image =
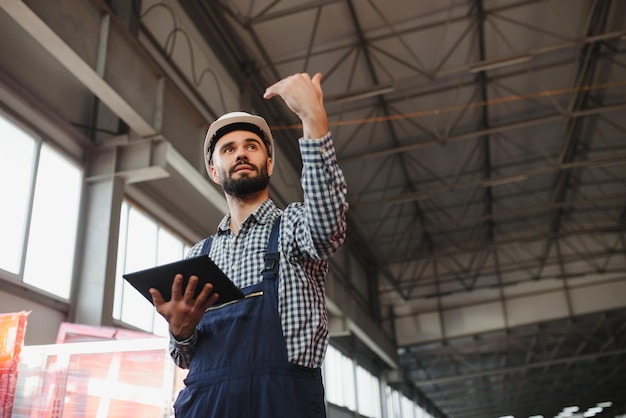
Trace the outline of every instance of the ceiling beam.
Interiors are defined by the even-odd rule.
[[[249,24],[254,24],[261,23],[290,16],[298,13],[305,12],[312,9],[318,9],[324,6],[345,2],[347,0],[317,0],[305,3],[295,6],[289,7],[285,7],[279,10],[272,11],[273,6],[280,2],[274,2],[268,7],[255,16],[248,16],[247,18],[239,17],[240,21],[245,21]]]
[[[481,137],[483,155],[483,159],[482,163],[483,169],[482,177],[484,193],[484,206],[483,210],[485,217],[485,221],[483,221],[486,231],[485,241],[489,243],[494,243],[493,203],[494,203],[492,188],[496,185],[493,181],[491,149],[491,136],[488,134]],[[474,6],[476,10],[478,33],[478,43],[479,59],[484,62],[486,58],[485,21],[487,16],[483,4],[483,0],[475,0]],[[479,70],[476,76],[480,89],[481,102],[488,103],[488,83],[486,70]],[[471,283],[468,290],[473,289],[480,275],[482,268],[491,254],[489,250],[474,253],[474,257],[482,256],[482,262],[478,268],[474,269],[471,279]],[[490,126],[489,107],[483,105],[480,109],[480,120],[478,129],[484,131],[488,130]],[[499,270],[499,259],[496,252],[493,253],[496,269]],[[471,265],[473,265],[475,258],[472,257]],[[474,227],[479,228],[478,223]]]
[[[402,290],[407,286],[414,290],[422,287],[426,288],[430,288],[435,280],[439,280],[441,284],[448,283],[447,277],[455,277],[460,274],[468,274],[468,271],[457,271],[457,272],[445,274],[422,275],[418,278],[410,277],[400,281],[398,284]],[[539,276],[534,272],[527,271],[525,279],[520,277],[513,281],[509,281],[501,284],[501,286],[511,286],[531,281],[542,279],[559,279],[578,278],[594,274],[599,274],[599,272],[590,269],[586,272],[581,271],[562,274],[550,274]],[[514,264],[510,263],[500,269],[501,274],[530,269],[538,263],[534,258],[527,260],[521,260]],[[586,252],[586,256],[588,260],[597,259],[605,259],[614,255],[620,255],[626,249],[618,247],[615,251],[604,248],[599,250]],[[438,254],[426,258],[405,260],[405,262],[411,262],[418,263],[428,261],[437,261],[454,256],[446,254]],[[519,245],[520,241],[499,245],[495,244],[488,247],[488,251],[494,251],[516,245]],[[580,261],[580,257],[577,253],[567,256],[563,256],[562,260],[570,263]],[[613,273],[621,273],[625,270],[618,268],[612,269],[607,269],[603,271],[604,274]],[[484,269],[483,275],[495,275],[499,270]],[[468,249],[466,252],[485,251],[485,248],[480,247],[475,249]],[[432,297],[437,295],[434,293],[420,294],[421,297]],[[487,283],[481,288],[490,289],[494,287],[492,283]],[[618,234],[621,232],[615,229],[603,233],[609,233]],[[381,293],[391,292],[393,290],[382,288]],[[555,261],[550,261],[546,266],[553,266]],[[456,255],[463,255],[465,252],[459,251]],[[416,294],[412,294],[411,299],[415,298]],[[450,294],[454,292],[449,291],[444,294]],[[415,284],[418,279],[420,283]]]
[[[24,2],[20,0],[6,0],[1,3],[0,7],[19,24],[21,28],[25,31],[74,76],[87,87],[103,102],[111,109],[115,110],[118,116],[142,137],[150,137],[158,134],[152,121],[147,120],[117,91],[109,85],[105,79],[77,53],[56,33]],[[144,55],[137,49],[138,56]]]
[[[589,100],[589,91],[581,89],[584,85],[592,85],[599,60],[593,57],[598,54],[601,44],[597,43],[591,43],[580,46],[578,55],[582,57],[579,64],[576,76],[576,89],[569,102],[566,114],[570,114],[588,108]],[[575,161],[581,152],[578,148],[581,141],[583,123],[582,118],[572,118],[568,120],[562,141],[563,144],[558,162],[562,165]],[[605,32],[611,1],[595,1],[595,6],[588,16],[586,33],[588,37]],[[558,170],[553,190],[551,194],[551,203],[556,204],[566,200],[567,194],[573,192],[572,180],[575,172],[571,170]],[[557,233],[561,227],[566,208],[562,206],[558,206],[551,210],[549,215],[551,232]],[[549,239],[545,244],[545,248],[538,267],[538,274],[540,275],[555,243],[553,239]],[[557,249],[557,255],[561,253]]]
[[[546,166],[526,170],[518,173],[487,179],[480,179],[464,183],[455,183],[429,189],[425,188],[418,192],[410,193],[405,193],[394,196],[376,200],[377,203],[399,204],[413,201],[426,199],[435,194],[474,187],[492,187],[496,185],[502,185],[526,180],[528,177],[557,172],[562,173],[581,168],[602,167],[614,165],[622,165],[626,164],[626,154],[612,154],[608,156],[595,159],[578,161],[570,159],[564,162],[544,165]],[[561,208],[565,197],[559,199],[553,199],[548,207]],[[371,204],[375,201],[366,201],[361,204]]]
[[[616,350],[611,350],[589,354],[551,359],[551,360],[533,362],[525,365],[497,368],[448,376],[429,379],[414,379],[414,383],[419,387],[444,384],[466,380],[470,380],[490,376],[502,374],[512,374],[524,372],[530,369],[548,367],[561,364],[565,364],[573,362],[584,362],[593,361],[605,357],[620,356],[626,354],[626,349],[618,349]]]
[[[448,143],[470,139],[487,135],[541,125],[543,124],[559,122],[565,119],[583,117],[626,109],[626,102],[616,104],[596,107],[572,112],[570,115],[560,113],[494,126],[487,129],[472,131],[459,134],[451,135],[434,140],[428,140],[422,141],[418,138],[414,138],[415,142],[403,146],[386,149],[358,154],[342,156],[339,160],[344,164],[348,164],[356,161],[373,158],[378,158],[394,154],[412,151],[433,146],[440,146],[442,142]]]
[[[367,40],[365,38],[352,0],[347,0],[347,4],[353,26],[354,26],[359,42],[359,48],[363,53],[367,68],[373,84],[378,85],[379,81],[374,64],[369,53]],[[387,264],[382,262],[376,256],[374,265],[390,283],[392,286],[397,288],[396,278],[384,267]],[[405,178],[406,187],[411,188],[412,184],[405,159],[401,155],[400,162],[400,166]],[[414,205],[416,216],[423,229],[427,231],[427,228],[417,201]],[[385,116],[389,116],[389,110],[383,96],[379,94],[377,97],[377,101]],[[398,139],[393,124],[387,121],[387,125],[392,143],[398,144]],[[370,247],[369,252],[372,254],[377,254]]]
[[[429,87],[432,81],[466,73],[474,73],[484,69],[491,69],[530,61],[539,56],[564,50],[578,48],[581,43],[586,44],[605,42],[611,40],[617,40],[626,36],[626,30],[619,30],[588,37],[581,40],[577,39],[533,49],[523,52],[487,60],[479,60],[455,67],[442,69],[433,74],[428,79],[423,75],[411,76],[370,87],[344,93],[325,96],[325,102],[331,105],[335,102],[341,102],[346,95],[360,95],[367,98],[371,91],[384,91],[388,92],[403,91],[402,100],[407,100],[406,91],[417,86]],[[322,56],[339,48],[335,47],[333,49],[316,51],[313,56]],[[409,98],[419,98],[432,92],[426,91],[421,94],[412,94]],[[459,88],[458,80],[448,89],[442,91]],[[282,64],[303,58],[299,56],[289,60],[282,61]],[[348,49],[352,46],[346,46],[340,49]],[[553,63],[549,66],[559,65],[557,63]],[[522,72],[528,72],[525,68]],[[510,72],[507,76],[514,74]],[[534,70],[542,68],[538,67]]]
[[[624,194],[619,192],[611,194],[599,194],[595,196],[582,198],[560,202],[559,205],[575,207],[582,212],[586,211],[583,207],[588,207],[592,210],[600,208],[608,209],[612,207],[618,210],[624,210],[622,204]],[[510,219],[514,222],[520,218],[528,219],[534,214],[541,214],[548,211],[553,205],[547,203],[523,207],[522,205],[518,209],[498,211],[491,216],[494,220],[500,220],[502,226],[506,225],[506,221]],[[469,226],[485,221],[487,217],[483,215],[476,216],[459,216],[451,218],[451,222],[435,222],[431,224],[437,232],[433,237],[449,234],[452,226],[456,232],[465,232]],[[520,192],[501,195],[498,200],[504,207],[509,199],[524,198],[531,194],[525,190]],[[587,182],[585,187],[598,189],[604,186],[613,186],[618,187],[622,182],[618,179],[612,182],[606,181]],[[377,237],[383,244],[390,240],[403,242],[413,237],[398,236],[394,234],[381,234]],[[548,194],[548,189],[544,188],[534,189],[534,194],[543,195]],[[458,210],[466,206],[458,204],[448,206],[448,210]],[[379,204],[383,202],[382,198],[377,200]],[[427,213],[435,211],[438,209],[430,209]],[[368,205],[374,200],[367,200]],[[403,219],[409,217],[405,215]]]

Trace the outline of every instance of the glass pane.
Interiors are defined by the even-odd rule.
[[[124,295],[121,316],[122,321],[152,333],[152,326],[154,318],[154,306],[135,289],[125,281],[124,286]]]
[[[324,384],[327,401],[336,405],[343,406],[343,403],[341,387],[341,374],[339,366],[339,357],[340,353],[332,346],[328,346],[324,362]]]
[[[386,400],[387,416],[390,418],[401,418],[400,397],[399,392],[387,386],[385,389],[386,393]]]
[[[166,320],[159,314],[158,314],[155,309],[153,327],[153,331],[152,331],[155,335],[162,336],[164,337],[169,336],[169,326]]]
[[[380,389],[379,379],[358,365],[356,370],[357,376],[356,380],[358,395],[358,412],[364,416],[380,418],[382,412],[381,408]]]
[[[157,226],[155,222],[137,209],[131,207],[128,217],[126,244],[125,271],[131,272],[155,266],[157,250]],[[122,321],[148,331],[152,332],[155,311],[153,305],[148,301],[135,289],[124,280],[123,287],[123,296],[121,317]]]
[[[343,383],[342,387],[343,389],[344,402],[344,406],[352,410],[356,410],[355,389],[355,378],[354,363],[351,359],[346,356],[342,356],[342,363],[341,367],[342,371]]]
[[[184,246],[181,240],[164,228],[160,228],[158,235],[158,244],[157,265],[160,265],[179,260],[184,257]]]
[[[158,233],[158,252],[157,257],[158,261],[158,265],[164,264],[182,259],[185,253],[185,246],[181,240],[176,236],[163,227],[160,227]],[[159,314],[155,311],[154,315],[153,332],[154,334],[162,336],[169,336],[169,329],[167,321]]]
[[[129,210],[126,243],[126,261],[125,268],[126,272],[131,272],[148,268],[155,266],[157,261],[157,234],[158,232],[156,223],[142,212],[133,207]]]
[[[356,410],[355,399],[355,384],[354,379],[355,375],[354,362],[336,349],[329,345],[324,362],[325,379],[324,384],[326,389],[325,391],[328,401],[336,405],[345,407],[351,410]]]
[[[124,280],[122,275],[126,272],[125,268],[126,256],[126,242],[128,223],[129,204],[123,201],[120,214],[120,230],[119,232],[116,271],[116,275],[113,310],[113,318],[121,321],[121,314],[123,299],[123,289],[125,280]]]
[[[19,274],[25,235],[25,229],[30,197],[36,141],[20,129],[0,116],[0,194],[5,202],[12,203],[3,205],[0,221],[0,268],[15,274]]]
[[[414,415],[414,410],[415,410],[413,402],[405,396],[401,396],[401,413],[403,418],[415,418]]]
[[[76,234],[82,179],[81,171],[58,153],[44,144],[41,151],[37,176],[24,274],[24,282],[65,299],[69,298],[70,293],[74,258]]]
[[[158,314],[151,303],[144,298],[130,285],[123,279],[122,273],[140,270],[182,259],[189,248],[182,240],[165,228],[159,225],[154,219],[125,201],[121,208],[119,241],[118,246],[116,284],[113,314],[114,318],[161,336],[168,336],[168,325],[164,318]]]

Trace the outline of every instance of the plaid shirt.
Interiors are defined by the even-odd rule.
[[[278,307],[289,360],[294,363],[308,367],[321,367],[328,342],[328,320],[326,311],[324,282],[328,269],[327,258],[342,245],[346,235],[347,188],[343,174],[337,162],[331,134],[321,139],[299,139],[303,165],[301,181],[304,193],[304,202],[291,203],[283,212],[270,200],[265,201],[242,223],[239,233],[234,236],[229,227],[230,215],[226,215],[220,223],[214,238],[209,255],[239,288],[252,285],[262,280],[261,272],[264,266],[264,256],[274,220],[282,213],[279,241],[280,258],[279,269]],[[188,340],[180,341],[170,338],[170,354],[179,367],[188,369],[198,336],[195,332]],[[188,253],[188,257],[199,256],[204,240],[196,244]]]

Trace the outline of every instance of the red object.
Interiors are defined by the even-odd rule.
[[[12,414],[15,396],[20,354],[23,343],[27,317],[30,312],[24,312],[0,314],[0,418],[10,418]]]

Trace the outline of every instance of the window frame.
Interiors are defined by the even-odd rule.
[[[136,269],[127,269],[128,247],[128,231],[131,211],[136,211],[146,220],[151,221],[155,227],[155,233],[157,241],[154,245],[153,264],[149,263],[140,268],[147,268],[168,262],[159,259],[159,245],[158,241],[162,231],[179,240],[182,246],[180,257],[172,257],[171,261],[186,257],[193,244],[190,240],[185,237],[134,199],[128,195],[124,198],[120,212],[118,250],[116,262],[115,286],[112,309],[112,321],[114,325],[143,332],[152,333],[156,335],[168,335],[163,332],[155,333],[155,328],[159,323],[163,331],[167,330],[165,319],[157,313],[155,308],[151,305],[152,323],[150,329],[128,322],[124,318],[124,304],[127,297],[126,290],[137,292],[123,279],[122,274]]]
[[[0,266],[0,290],[6,291],[60,311],[68,313],[75,290],[77,273],[76,265],[82,225],[83,207],[83,199],[86,173],[84,165],[77,156],[62,147],[53,140],[42,135],[21,119],[2,109],[0,113],[0,119],[9,124],[33,141],[31,164],[29,170],[29,180],[25,208],[24,223],[21,227],[22,239],[17,273],[7,270]],[[74,227],[73,247],[70,252],[70,267],[68,287],[68,296],[64,297],[25,281],[26,265],[28,261],[28,247],[31,236],[32,223],[36,199],[36,191],[38,178],[41,174],[41,157],[44,147],[73,168],[79,176],[78,183],[76,204],[76,214]]]

